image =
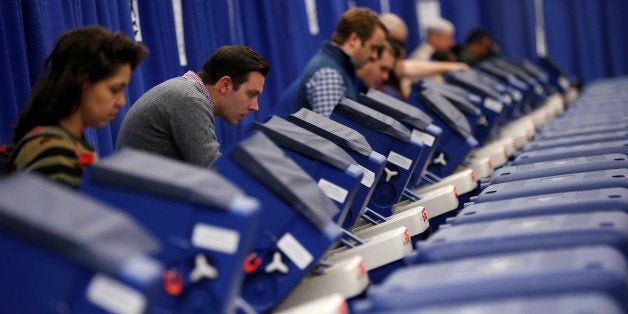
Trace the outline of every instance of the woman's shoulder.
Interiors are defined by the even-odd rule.
[[[73,136],[59,126],[38,126],[26,134],[15,147],[16,158],[33,158],[43,153],[50,154],[65,155],[68,157],[75,157],[81,153],[93,151],[91,145],[83,140]]]
[[[49,127],[39,127],[35,128],[20,140],[12,155],[14,158],[11,169],[16,172],[25,171],[37,171],[54,180],[60,181],[72,186],[77,186],[80,181],[80,177],[83,166],[91,164],[97,160],[97,156],[93,148],[83,140],[74,137],[58,126],[53,126]],[[87,147],[82,143],[85,142]]]

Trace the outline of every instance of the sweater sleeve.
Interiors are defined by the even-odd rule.
[[[210,167],[216,159],[220,156],[219,145],[215,132],[215,123],[212,110],[207,106],[207,101],[199,97],[185,97],[178,106],[172,108],[170,123],[173,138],[185,161],[204,167]]]

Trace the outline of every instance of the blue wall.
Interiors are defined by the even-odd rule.
[[[250,46],[269,59],[272,67],[260,103],[260,112],[250,115],[240,126],[232,127],[219,120],[216,131],[224,147],[236,142],[250,122],[262,120],[273,111],[274,103],[284,89],[299,73],[324,40],[328,40],[340,15],[351,5],[366,6],[380,13],[381,0],[348,1],[344,0],[314,0],[318,32],[312,33],[306,11],[305,0],[182,0],[182,9],[187,66],[180,66],[177,49],[172,5],[170,0],[138,0],[138,10],[144,43],[151,51],[149,58],[134,73],[128,91],[128,107],[145,91],[162,81],[190,70],[197,71],[215,48],[227,44],[244,44]],[[11,125],[15,123],[43,61],[57,38],[65,30],[84,25],[96,23],[133,36],[129,0],[2,0],[0,4],[0,92],[0,143],[9,142],[12,132]],[[585,83],[600,78],[624,75],[628,72],[625,55],[628,42],[625,14],[628,10],[628,0],[545,0],[544,11],[549,56],[570,75],[581,77]],[[535,60],[536,56],[534,28],[534,0],[440,0],[442,16],[452,21],[457,27],[456,39],[461,42],[470,29],[480,26],[490,32],[505,54],[514,57]],[[389,0],[390,11],[401,16],[409,26],[408,46],[411,50],[419,44],[419,33],[414,0]],[[103,156],[112,153],[117,131],[126,111],[125,109],[108,128],[87,131],[86,135]]]

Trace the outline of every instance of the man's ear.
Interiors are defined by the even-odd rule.
[[[347,40],[347,41],[352,48],[354,48],[358,47],[362,45],[361,40],[357,33],[356,32],[352,32],[349,36]]]
[[[233,87],[233,85],[232,80],[230,76],[222,76],[218,81],[218,87],[220,92],[224,94],[230,91]]]

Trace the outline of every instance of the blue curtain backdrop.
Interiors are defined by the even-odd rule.
[[[408,49],[412,50],[420,44],[416,7],[417,0],[211,0],[181,0],[186,64],[180,65],[172,0],[137,0],[143,43],[150,49],[150,55],[133,74],[127,93],[127,105],[107,128],[86,131],[86,136],[103,157],[112,152],[121,121],[132,103],[147,90],[161,82],[190,70],[198,71],[212,51],[221,45],[242,44],[250,46],[269,60],[271,68],[260,103],[260,112],[252,114],[236,128],[217,119],[217,133],[223,147],[236,143],[246,131],[249,123],[263,120],[273,112],[274,104],[286,87],[297,77],[324,40],[329,40],[339,17],[350,6],[366,6],[381,14],[383,6],[404,19],[409,26]],[[57,37],[65,30],[89,24],[99,24],[134,37],[129,0],[2,0],[0,4],[0,92],[0,143],[10,142],[13,127],[46,58]],[[625,13],[628,9],[628,0],[545,0],[543,7],[549,56],[570,75],[581,77],[585,83],[599,78],[626,75],[628,66],[625,58],[628,42]],[[476,27],[486,28],[505,54],[517,58],[536,60],[534,0],[440,0],[441,15],[453,22],[457,29],[456,40],[461,43],[469,31]]]

